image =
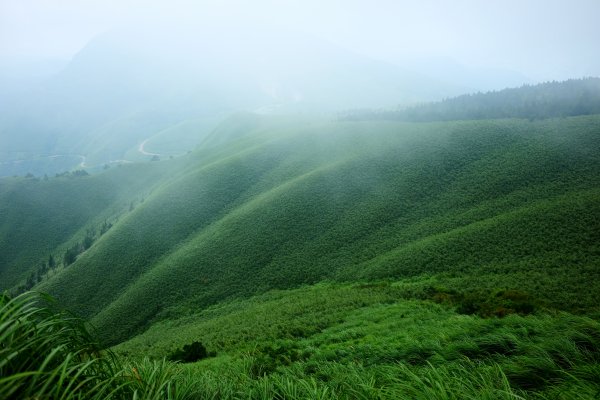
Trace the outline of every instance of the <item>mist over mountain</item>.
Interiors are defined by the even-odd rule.
[[[96,166],[122,159],[141,142],[172,125],[194,118],[218,118],[237,111],[251,111],[266,113],[328,112],[347,108],[388,107],[436,99],[464,92],[463,86],[438,80],[423,74],[355,54],[325,41],[284,29],[248,25],[234,30],[227,26],[209,27],[183,27],[150,31],[118,30],[98,36],[73,57],[72,61],[59,73],[20,93],[13,93],[13,101],[4,108],[1,117],[3,164],[2,175],[31,173],[35,174],[60,172],[40,163],[30,163],[37,157],[64,154],[86,157],[83,165]],[[182,153],[194,147],[177,149]]]
[[[0,102],[0,176],[53,174],[79,167],[99,169],[106,165],[143,160],[149,155],[176,156],[191,150],[224,118],[238,111],[265,113],[327,113],[352,109],[393,109],[479,91],[496,90],[533,82],[526,75],[503,67],[465,66],[448,56],[419,56],[408,52],[394,63],[368,57],[311,34],[276,24],[237,19],[212,21],[208,17],[196,22],[187,20],[178,24],[167,18],[151,23],[111,29],[94,37],[62,67],[59,61],[30,63],[18,62],[4,63],[4,95]]]
[[[422,57],[414,56],[416,57],[402,59],[399,63],[409,69],[420,72],[424,74],[445,82],[450,82],[465,88],[464,92],[468,92],[473,93],[481,91],[499,90],[511,87],[518,87],[524,84],[536,83],[536,81],[523,73],[508,68],[477,66],[467,66],[460,63],[450,56],[436,56]]]
[[[598,46],[600,5],[597,0],[547,1],[330,0],[183,0],[57,1],[22,0],[0,2],[0,399],[86,400],[431,399],[597,399],[600,388],[600,54]]]

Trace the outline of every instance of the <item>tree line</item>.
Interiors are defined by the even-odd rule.
[[[92,246],[94,242],[112,227],[114,223],[104,221],[98,230],[94,229],[88,229],[82,240],[67,248],[60,258],[55,258],[53,254],[50,254],[47,259],[40,262],[30,273],[27,277],[24,283],[18,286],[14,291],[16,295],[31,290],[34,286],[43,281],[49,272],[54,270],[61,265],[67,267],[75,262],[78,256]]]
[[[411,122],[512,118],[531,119],[529,120],[583,115],[600,114],[600,78],[591,78],[573,79],[561,82],[548,82],[536,85],[525,85],[521,87],[483,93],[467,94],[437,102],[423,104],[396,110],[350,110],[339,115],[341,120],[395,120]]]

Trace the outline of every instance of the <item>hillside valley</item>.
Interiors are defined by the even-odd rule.
[[[362,123],[290,121],[248,116],[243,122],[233,121],[216,134],[230,130],[243,135],[208,155],[200,150],[187,160],[162,183],[154,183],[154,190],[63,272],[43,282],[40,287],[93,322],[100,331],[110,332],[114,340],[123,340],[150,321],[189,312],[231,297],[248,296],[274,288],[283,289],[324,280],[383,279],[444,272],[467,273],[474,270],[502,272],[516,268],[519,273],[533,273],[540,268],[590,268],[598,261],[594,244],[597,238],[598,157],[595,151],[599,122],[595,116],[530,123],[516,120],[417,125],[392,123],[366,124]],[[582,279],[582,273],[575,273],[572,279]]]
[[[543,1],[251,0],[59,0],[0,1],[0,400],[600,400],[600,126],[600,0]]]
[[[80,166],[53,176],[21,176],[0,178],[0,289],[6,291],[0,302],[0,336],[9,344],[0,350],[7,370],[31,363],[49,383],[59,373],[55,390],[77,395],[66,382],[80,382],[91,398],[112,398],[96,388],[102,386],[116,398],[461,398],[594,398],[600,391],[600,267],[600,116],[591,100],[600,96],[595,78],[512,89],[508,96],[544,95],[528,117],[509,108],[515,99],[497,100],[498,92],[477,95],[474,104],[492,104],[478,119],[455,110],[464,97],[419,108],[416,120],[378,112],[353,114],[236,112],[214,123],[214,129],[199,123],[166,122],[161,133],[166,143],[171,129],[197,133],[198,146],[182,155],[106,166],[89,172]],[[9,374],[0,384],[0,397],[41,394],[46,387],[25,375]],[[588,89],[584,110],[568,96],[583,85]],[[111,367],[70,369],[65,366],[74,359]],[[40,336],[30,332],[47,332],[48,340],[34,341],[39,350],[28,350],[27,338]],[[63,331],[76,338],[60,345]],[[56,302],[46,299],[29,291],[48,293]],[[452,111],[438,118],[443,107]]]

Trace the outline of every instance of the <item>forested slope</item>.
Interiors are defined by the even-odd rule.
[[[396,110],[355,110],[343,114],[343,118],[353,120],[389,119],[407,121],[441,121],[482,119],[515,118],[540,119],[595,114],[600,113],[600,78],[590,77],[558,82],[554,81],[535,85],[525,85],[521,87],[483,93],[466,94],[436,102],[431,102]]]

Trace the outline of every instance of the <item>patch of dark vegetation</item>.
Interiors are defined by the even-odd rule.
[[[459,291],[438,286],[430,286],[424,290],[425,298],[433,301],[437,303],[446,304],[456,307],[456,311],[461,314],[472,315],[477,315],[484,318],[497,317],[503,317],[511,314],[528,315],[534,313],[538,308],[538,304],[527,292],[511,289],[504,289],[493,292],[475,291],[464,293],[459,292]]]
[[[70,172],[71,171],[67,171],[60,173],[56,173],[55,176],[57,178],[63,177],[70,178],[76,178],[89,176],[90,174],[86,171],[82,169],[81,169]]]
[[[194,362],[210,357],[214,357],[216,353],[208,352],[206,348],[202,343],[198,341],[193,342],[185,345],[180,349],[175,350],[174,352],[169,355],[168,359],[171,361],[177,361],[185,363],[190,363]]]

